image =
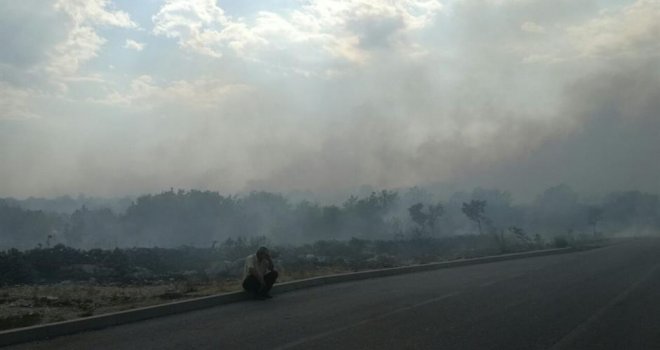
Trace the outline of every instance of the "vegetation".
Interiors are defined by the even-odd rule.
[[[82,203],[95,203],[92,207],[84,205],[69,213],[62,210],[44,211],[35,207],[53,208],[54,203],[34,200],[21,201],[12,199],[0,200],[0,249],[18,249],[47,248],[60,244],[75,248],[107,248],[153,247],[172,248],[184,246],[208,248],[231,237],[266,237],[275,244],[306,244],[320,240],[383,240],[421,238],[443,238],[467,234],[488,235],[502,237],[511,232],[520,237],[522,232],[530,239],[537,237],[550,241],[556,236],[617,234],[624,232],[656,232],[660,225],[660,202],[657,195],[634,191],[613,193],[598,199],[585,200],[567,186],[561,185],[547,190],[530,203],[516,204],[507,192],[478,188],[470,193],[458,192],[444,200],[420,188],[397,192],[389,191],[374,192],[364,197],[351,196],[341,204],[321,204],[304,200],[295,203],[279,193],[253,192],[243,196],[224,196],[216,192],[172,190],[157,194],[140,196],[131,202],[109,203],[105,208],[88,199]],[[70,201],[64,201],[66,209],[71,207]],[[522,231],[511,231],[510,226]]]

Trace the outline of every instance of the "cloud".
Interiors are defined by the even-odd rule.
[[[240,56],[259,61],[265,60],[275,52],[295,51],[300,54],[307,50],[313,54],[303,54],[303,59],[313,60],[339,58],[362,64],[368,57],[368,52],[375,48],[395,48],[405,43],[405,35],[409,32],[427,27],[442,8],[439,2],[432,0],[403,0],[384,2],[371,0],[341,1],[315,0],[305,4],[298,9],[278,13],[270,11],[260,11],[251,19],[241,18],[235,19],[227,15],[215,0],[186,1],[182,0],[168,0],[153,18],[154,34],[177,39],[180,47],[202,54],[218,58],[227,50],[231,50]],[[290,62],[296,60],[289,57]]]
[[[98,50],[107,40],[100,37],[92,27],[84,26],[76,26],[69,31],[67,40],[57,45],[51,53],[51,60],[46,70],[58,78],[70,76],[76,73],[81,65],[85,62],[97,56]]]
[[[178,40],[179,45],[183,48],[205,55],[218,58],[222,56],[222,50],[226,45],[236,46],[239,41],[243,46],[246,41],[258,40],[247,29],[243,23],[237,22],[226,16],[223,10],[217,4],[215,0],[168,0],[152,18],[154,24],[153,33]]]
[[[70,21],[70,28],[66,40],[55,46],[49,54],[51,59],[46,69],[54,79],[59,80],[75,74],[84,63],[97,56],[100,48],[108,41],[96,33],[95,26],[107,26],[123,28],[138,28],[137,24],[131,20],[129,15],[125,12],[112,9],[112,3],[108,0],[58,0],[53,7],[57,10],[65,13]]]
[[[81,25],[86,23],[94,25],[104,25],[125,28],[138,28],[137,24],[131,20],[130,16],[125,12],[113,9],[111,0],[59,0],[54,5],[55,9],[67,13],[75,25]]]
[[[353,62],[362,62],[369,57],[369,52],[375,49],[396,49],[406,43],[406,35],[413,31],[425,28],[431,24],[436,14],[442,10],[442,5],[436,1],[403,0],[390,2],[368,0],[350,1],[339,1],[317,0],[310,3],[282,18],[280,22],[291,27],[288,31],[292,42],[304,40],[314,40],[317,45],[336,57],[341,57]],[[271,27],[257,26],[256,30],[266,36]]]
[[[145,45],[145,43],[141,43],[131,39],[127,39],[125,44],[124,46],[125,48],[137,51],[141,51],[144,49]]]

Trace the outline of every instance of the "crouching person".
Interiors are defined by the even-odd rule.
[[[244,279],[242,285],[245,290],[251,293],[255,299],[267,299],[272,297],[269,293],[273,285],[277,281],[278,273],[274,269],[274,267],[270,253],[266,247],[260,247],[255,254],[249,255],[246,259],[244,270]]]

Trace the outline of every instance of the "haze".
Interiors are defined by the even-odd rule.
[[[479,186],[502,188],[518,198],[530,198],[544,189],[562,183],[586,193],[625,190],[659,192],[660,112],[660,1],[487,0],[311,1],[119,0],[25,0],[0,2],[0,197],[54,196],[81,193],[97,196],[123,196],[179,188],[207,189],[227,193],[252,190],[333,192],[365,185],[388,189],[441,183],[460,188]]]

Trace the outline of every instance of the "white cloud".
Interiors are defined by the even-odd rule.
[[[99,36],[92,27],[86,26],[75,26],[70,31],[68,35],[67,40],[55,46],[50,55],[51,59],[47,69],[52,75],[58,78],[63,78],[75,74],[83,63],[97,56],[98,50],[107,40]]]
[[[119,27],[126,28],[136,28],[137,24],[131,20],[129,15],[125,12],[112,9],[112,4],[110,0],[58,0],[55,5],[55,9],[67,13],[76,24],[81,24],[86,23]]]
[[[167,0],[156,15],[152,19],[154,23],[153,34],[160,35],[177,39],[181,47],[206,55],[214,57],[221,57],[223,47],[227,45],[232,46],[242,46],[246,42],[256,39],[249,32],[243,23],[232,21],[217,4],[215,0]]]
[[[309,32],[314,33],[320,45],[327,51],[335,56],[354,62],[365,62],[372,57],[372,53],[387,50],[389,56],[393,52],[406,55],[416,54],[418,47],[414,40],[410,40],[409,35],[416,31],[430,26],[436,14],[442,10],[441,4],[436,1],[426,1],[406,0],[387,2],[370,0],[344,1],[316,0],[290,16],[291,23],[301,32]]]
[[[244,57],[259,61],[263,58],[270,57],[273,51],[282,52],[289,51],[289,55],[303,55],[292,60],[306,60],[319,61],[325,59],[339,58],[354,62],[363,62],[368,59],[370,50],[386,47],[394,48],[406,42],[405,36],[408,32],[427,27],[442,7],[437,0],[402,0],[387,2],[372,0],[345,0],[341,1],[321,0],[310,1],[300,8],[282,13],[261,10],[252,20],[242,18],[234,19],[227,15],[215,0],[168,0],[153,18],[155,34],[177,39],[181,47],[203,54],[219,58],[228,48]],[[292,53],[291,49],[304,49]]]
[[[137,51],[141,51],[144,49],[145,45],[145,43],[141,43],[131,39],[127,39],[125,44],[124,46],[125,48]]]
[[[110,26],[124,28],[137,28],[137,24],[131,20],[129,15],[125,12],[112,9],[112,3],[108,0],[58,0],[53,8],[68,15],[70,21],[70,29],[66,40],[56,45],[50,53],[51,60],[46,69],[56,80],[62,80],[76,73],[82,64],[97,56],[101,46],[106,43],[106,39],[99,36],[95,30],[95,26]]]

